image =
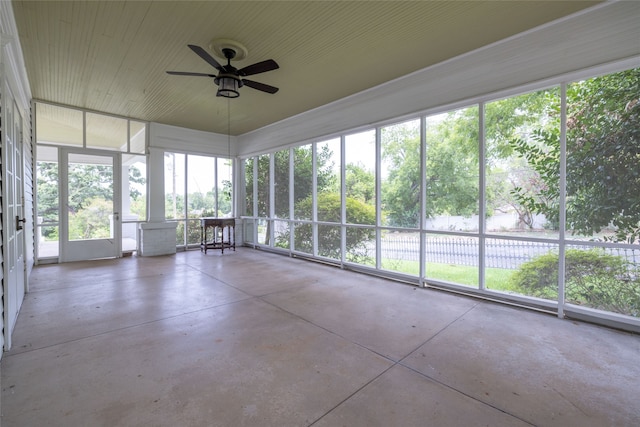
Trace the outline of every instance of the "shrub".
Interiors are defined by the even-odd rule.
[[[340,259],[341,226],[330,226],[320,225],[318,236],[318,247],[320,255],[335,259]],[[341,223],[341,201],[339,193],[318,193],[317,201],[318,217],[327,222]],[[366,252],[365,243],[375,238],[375,231],[371,228],[354,228],[347,234],[346,249],[349,254]],[[375,208],[358,200],[347,197],[346,203],[350,212],[362,223],[375,224]],[[296,225],[295,230],[294,244],[296,249],[304,252],[311,253],[313,239],[311,223]],[[296,212],[304,212],[311,218],[312,203],[311,196],[300,201],[296,205]],[[289,231],[278,236],[276,240],[276,246],[289,241]]]
[[[566,302],[637,317],[640,316],[640,269],[622,257],[609,254],[600,249],[584,250],[570,249],[565,252],[565,298]],[[510,285],[527,295],[548,299],[557,299],[558,295],[557,289],[559,258],[557,253],[547,253],[521,265],[520,269],[511,276]]]

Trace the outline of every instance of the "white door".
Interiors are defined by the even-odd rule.
[[[4,256],[4,319],[4,346],[7,351],[11,346],[11,337],[25,293],[25,246],[23,226],[25,222],[23,199],[24,201],[22,150],[21,134],[22,126],[19,110],[10,96],[5,96],[4,101],[5,121],[7,125],[4,133],[5,145],[4,174],[3,178],[4,186],[4,208],[6,213],[3,226],[5,251]]]
[[[120,186],[120,169],[119,154],[95,150],[83,150],[61,149],[59,162],[61,183],[60,200],[61,209],[60,238],[60,258],[62,262],[119,257],[121,253]]]

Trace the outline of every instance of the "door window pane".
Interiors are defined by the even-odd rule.
[[[68,241],[109,238],[113,236],[113,178],[113,157],[85,155],[70,153],[68,159],[68,196],[66,204],[69,213],[68,230]]]

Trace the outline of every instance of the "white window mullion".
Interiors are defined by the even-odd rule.
[[[289,251],[290,255],[295,248],[294,243],[295,242],[294,235],[295,228],[294,224],[295,212],[295,177],[294,164],[295,166],[294,157],[295,153],[294,148],[290,148],[289,151],[289,241]]]
[[[270,153],[269,158],[269,209],[267,221],[271,225],[266,228],[269,230],[269,236],[267,236],[270,246],[274,247],[274,230],[275,224],[274,220],[275,216],[275,153]]]
[[[565,242],[566,230],[566,162],[567,158],[566,135],[567,103],[566,104],[567,83],[561,83],[561,95],[560,152],[559,207],[559,255],[558,278],[558,318],[564,318],[565,288],[565,276],[566,272],[565,265],[565,260],[566,246]]]
[[[340,155],[341,163],[341,169],[340,173],[341,181],[340,189],[341,197],[341,219],[340,221],[341,225],[340,230],[341,228],[341,266],[344,266],[346,259],[346,188],[346,167],[345,163],[346,155],[346,146],[345,148],[346,140],[345,135],[341,135],[341,145],[340,143],[341,151]]]
[[[376,127],[375,138],[375,183],[376,205],[376,240],[375,244],[376,256],[376,269],[381,269],[381,232],[382,220],[381,197],[381,127]]]
[[[218,157],[213,157],[214,161],[214,212],[214,216],[218,217],[219,207],[219,196],[218,179]]]
[[[185,174],[183,178],[184,180],[184,210],[183,212],[184,224],[183,243],[186,249],[188,243],[188,228],[189,224],[188,213],[188,206],[189,202],[188,191],[188,181],[187,177],[189,176],[188,163],[188,154],[184,154],[184,168]]]
[[[426,235],[425,231],[426,225],[426,157],[427,153],[426,140],[426,117],[422,116],[420,119],[420,194],[420,218],[419,222],[420,230],[420,238],[419,269],[419,283],[424,288],[426,279]]]
[[[254,248],[258,242],[258,181],[258,162],[259,156],[255,156],[253,162],[253,236]]]
[[[318,247],[317,206],[317,158],[316,160],[317,152],[317,143],[313,143],[312,146],[312,238],[313,242],[312,249],[313,256],[318,256]]]
[[[486,165],[485,110],[485,103],[481,102],[478,107],[479,131],[479,139],[478,143],[479,155],[479,203],[478,228],[479,232],[478,251],[479,257],[478,261],[479,289],[483,290],[486,289],[485,275],[485,257],[486,209]]]

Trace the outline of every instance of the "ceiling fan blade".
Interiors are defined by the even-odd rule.
[[[274,94],[278,92],[279,88],[265,84],[257,82],[251,80],[247,80],[243,79],[242,81],[244,85],[258,90],[272,94]]]
[[[167,74],[174,75],[194,76],[203,76],[215,78],[216,76],[217,75],[209,74],[192,72],[172,71],[166,71]]]
[[[201,47],[196,45],[188,45],[189,49],[190,48],[198,55],[204,60],[214,67],[215,68],[220,71],[225,71],[225,68],[221,65],[205,50]]]
[[[263,61],[247,66],[237,71],[240,76],[246,76],[253,75],[269,71],[274,70],[279,68],[279,65],[272,59],[267,60]]]

